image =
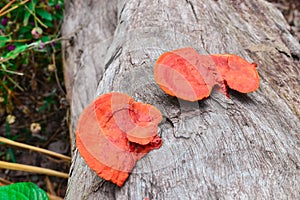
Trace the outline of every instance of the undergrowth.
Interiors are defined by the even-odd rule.
[[[64,118],[67,105],[63,85],[61,50],[61,36],[60,29],[63,17],[64,5],[64,0],[2,0],[0,3],[0,136],[13,140],[44,148],[48,148],[52,144],[62,139],[68,142],[67,138],[68,134]],[[11,162],[31,161],[17,156],[22,153],[18,149],[0,144],[0,159]],[[14,179],[14,174],[11,172],[5,174],[2,170],[1,177],[6,176],[9,181],[18,182],[18,179]],[[37,184],[45,188],[46,182]],[[32,181],[31,178],[22,177],[26,181]],[[43,165],[38,161],[36,161],[39,166]],[[36,160],[40,156],[34,156]]]

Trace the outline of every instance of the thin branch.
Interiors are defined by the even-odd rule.
[[[6,4],[2,9],[1,7],[0,13],[1,13],[8,8],[11,4],[15,2],[17,0],[11,0],[10,2]]]
[[[49,155],[66,160],[70,162],[71,160],[72,159],[68,156],[63,155],[58,153],[41,148],[25,144],[13,141],[3,137],[0,137],[0,142],[2,142],[10,145],[19,147],[35,151]]]
[[[21,104],[20,100],[16,97],[12,90],[9,89],[5,83],[1,80],[0,79],[0,83],[4,88],[7,92],[8,94],[8,96],[10,96],[15,100],[17,105],[20,105]]]
[[[9,70],[1,68],[0,69],[1,71],[5,72],[16,75],[23,76],[24,74],[25,73],[14,71]]]
[[[0,11],[0,17],[12,11],[13,10],[17,9],[19,6],[24,4],[28,2],[30,0],[26,0],[13,7],[7,10],[2,13]],[[2,9],[1,10],[2,12]]]
[[[54,71],[56,82],[61,92],[62,92],[65,97],[66,95],[66,94],[61,85],[59,79],[56,66],[55,55],[55,49],[56,48],[52,47],[53,48],[52,59],[53,64],[55,68]]]
[[[9,76],[7,76],[7,79],[14,84],[17,88],[23,92],[24,92],[24,89],[16,82]]]
[[[35,13],[30,10],[26,5],[25,7],[28,11],[28,13],[29,11],[32,16],[33,14],[34,19],[42,26],[45,28],[48,28],[48,26],[43,23],[35,14]]]
[[[1,177],[0,178],[0,183],[3,183],[0,185],[6,185],[14,183],[12,182],[11,182]]]
[[[33,166],[21,164],[7,162],[5,161],[0,161],[0,168],[4,169],[15,170],[24,171],[34,173],[44,174],[46,175],[55,176],[63,178],[69,178],[69,175],[66,173],[61,172],[49,169]]]

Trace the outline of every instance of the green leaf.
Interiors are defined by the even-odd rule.
[[[8,149],[7,156],[8,157],[7,160],[10,160],[14,163],[16,163],[16,159],[14,149],[13,150],[10,146]]]
[[[28,24],[29,19],[31,15],[31,13],[27,10],[26,10],[24,15],[23,24],[25,26],[29,25]],[[37,1],[31,1],[28,6],[28,8],[30,11],[34,13],[35,7],[37,3]]]
[[[11,39],[5,36],[0,36],[0,48],[4,46],[5,46],[5,44],[11,40]]]
[[[4,27],[1,23],[0,25],[0,30],[1,28],[4,32],[6,30],[5,25]]]
[[[52,15],[50,13],[43,9],[39,8],[40,9],[36,9],[36,11],[37,15],[38,15],[44,19],[49,20],[47,21],[52,21]]]
[[[1,42],[4,41],[10,40],[8,37],[4,36],[0,36],[0,40]]]
[[[31,33],[32,27],[30,26],[22,26],[21,28],[20,26],[19,32],[20,36],[22,33],[22,35],[28,33],[31,37]]]
[[[56,2],[52,0],[49,0],[48,3],[49,6],[55,6],[55,4]]]
[[[27,26],[28,24],[29,19],[31,15],[31,13],[30,12],[26,10],[24,16],[23,22],[23,26]]]
[[[53,23],[50,21],[45,21],[43,22],[47,27],[52,28],[53,27]]]
[[[28,48],[28,45],[27,44],[20,46],[16,47],[13,51],[8,52],[4,57],[4,59],[15,59],[17,56]]]
[[[5,186],[1,186],[0,189],[0,200],[47,200],[49,199],[48,196],[45,191],[41,189],[36,185],[34,183],[28,182],[19,182],[21,183],[17,183]]]
[[[50,37],[48,36],[44,36],[39,39],[43,42],[49,42],[50,41]]]

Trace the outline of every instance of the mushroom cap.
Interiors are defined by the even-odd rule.
[[[128,177],[138,159],[142,157],[147,153],[153,149],[159,148],[162,144],[161,139],[157,135],[158,129],[158,125],[162,119],[161,112],[152,105],[135,102],[129,95],[113,92],[100,96],[87,106],[79,118],[76,133],[76,143],[79,152],[86,162],[99,176],[116,184],[121,187]]]
[[[211,55],[212,59],[214,60],[219,72],[224,80],[225,80],[227,85],[232,89],[242,93],[247,93],[252,92],[258,89],[259,85],[260,82],[258,73],[256,68],[258,64],[254,63],[250,63],[244,59],[236,55],[230,54],[214,54],[216,55]]]
[[[200,100],[209,96],[213,87],[217,84],[218,90],[228,96],[226,85],[227,86],[242,93],[252,92],[258,89],[259,85],[259,78],[255,63],[249,63],[244,59],[236,55],[230,54],[224,54],[202,55],[192,48],[183,48],[172,51],[163,53],[157,60],[154,66],[154,76],[155,80],[161,89],[166,93],[172,96],[175,96],[181,99],[189,101],[195,101]]]
[[[182,99],[190,101],[196,101],[208,97],[212,89],[213,77],[206,65],[205,61],[205,57],[200,56],[195,49],[191,48],[184,48],[173,51],[164,53],[158,58],[155,64],[154,69],[154,76],[155,80],[162,90],[171,96],[175,96]]]

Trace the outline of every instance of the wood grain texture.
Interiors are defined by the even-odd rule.
[[[71,102],[71,135],[75,132],[77,120],[83,108],[98,95],[113,91],[128,93],[138,101],[152,104],[158,107],[164,115],[164,119],[160,126],[159,134],[163,139],[163,146],[159,149],[151,152],[139,161],[124,186],[120,188],[99,178],[86,164],[74,146],[74,153],[66,199],[144,199],[153,199],[300,199],[299,147],[300,107],[299,99],[300,91],[299,87],[300,49],[299,42],[290,34],[288,26],[281,13],[270,4],[262,0],[240,0],[236,1],[192,0],[181,1],[165,0],[151,1],[125,0],[113,1],[109,0],[97,1],[70,0],[65,2],[66,10],[63,31],[64,35],[71,35],[72,41],[64,42],[64,64],[67,87]],[[192,104],[164,94],[154,82],[153,67],[155,61],[163,52],[190,46],[205,54],[232,53],[257,63],[261,81],[259,91],[245,95],[230,90],[230,100],[216,91],[207,99]]]

